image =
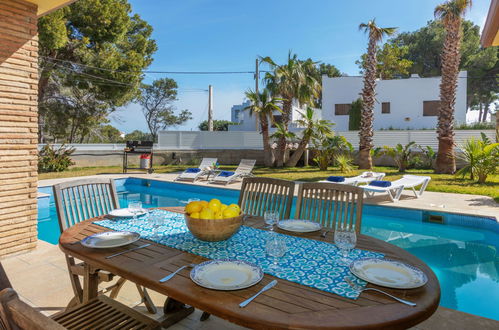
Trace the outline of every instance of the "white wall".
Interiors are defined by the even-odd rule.
[[[376,90],[376,100],[374,114],[374,130],[393,128],[398,129],[431,129],[436,127],[437,121],[437,116],[423,116],[423,101],[439,100],[439,91],[440,77],[426,78],[413,77],[408,79],[378,80]],[[349,119],[348,115],[335,115],[335,104],[348,104],[359,98],[363,85],[362,77],[341,77],[331,78],[323,76],[322,102],[323,106],[322,117],[336,124],[334,129],[347,132]],[[456,98],[455,117],[457,123],[466,123],[466,90],[467,72],[459,72],[458,86]],[[381,114],[381,102],[390,102],[390,114]]]

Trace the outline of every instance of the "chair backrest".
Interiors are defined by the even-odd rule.
[[[251,178],[244,178],[242,184],[239,199],[239,205],[244,213],[257,216],[263,216],[265,211],[275,211],[279,213],[281,219],[289,218],[293,199],[295,183],[291,181],[269,178],[253,177]]]
[[[11,287],[10,283],[4,270],[0,262],[0,329],[13,330],[23,329],[44,330],[53,330],[65,329],[64,327],[37,311],[33,308],[20,300],[16,292]]]
[[[119,208],[119,203],[115,185],[113,179],[103,178],[92,178],[65,182],[53,186],[54,197],[61,231],[78,223],[87,219],[103,215],[108,213],[114,209]]]
[[[217,158],[203,158],[199,166],[200,169],[203,169],[207,167],[213,167],[213,164],[217,163]]]
[[[311,183],[304,183],[299,186],[295,217],[299,219],[305,219],[317,222],[323,226],[333,229],[340,227],[355,229],[358,234],[360,233],[361,225],[363,202],[363,189],[358,187],[348,185],[331,183],[320,183],[315,182]]]
[[[247,174],[251,173],[255,165],[256,161],[257,160],[246,159],[242,159],[239,165],[235,171],[236,173],[241,174]]]

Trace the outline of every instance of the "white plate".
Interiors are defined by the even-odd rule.
[[[190,274],[191,279],[197,284],[206,288],[218,290],[237,290],[247,288],[256,284],[262,280],[263,276],[263,272],[260,267],[252,263],[238,260],[223,259],[204,262],[193,268]]]
[[[92,235],[87,237],[81,241],[81,244],[86,247],[93,248],[109,248],[118,247],[130,244],[140,239],[140,234],[135,232],[123,231],[110,231],[108,232],[103,232]]]
[[[134,215],[134,213],[128,208],[124,208],[120,209],[117,209],[110,211],[109,215],[116,217],[126,217],[126,218],[135,216]],[[148,212],[147,209],[141,209],[140,212],[138,212],[135,214],[137,217],[145,214]]]
[[[312,232],[317,231],[321,229],[321,225],[318,223],[312,221],[306,220],[290,219],[288,220],[280,220],[278,223],[278,228],[289,231],[296,232],[306,233],[307,232]]]
[[[427,276],[419,269],[413,266],[397,261],[385,259],[367,258],[359,259],[351,263],[350,268],[351,272],[358,277],[368,282],[385,287],[399,289],[411,289],[420,287],[426,284],[427,280]]]

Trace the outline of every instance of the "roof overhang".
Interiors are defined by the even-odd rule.
[[[482,33],[481,39],[481,43],[482,47],[497,46],[499,45],[499,0],[492,0],[491,3],[488,14]]]
[[[78,0],[26,0],[29,2],[38,5],[38,17],[48,14],[58,9],[68,5]]]

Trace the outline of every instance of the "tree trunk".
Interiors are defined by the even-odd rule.
[[[457,85],[457,80],[459,72],[460,56],[461,30],[461,17],[452,20],[444,21],[446,31],[442,55],[442,76],[440,86],[440,107],[438,117],[437,131],[439,143],[435,169],[436,173],[451,174],[455,172],[456,168],[454,150],[454,113]]]
[[[278,149],[276,155],[276,167],[284,167],[284,161],[287,144],[286,137],[282,136],[284,137],[279,138],[278,145]],[[282,119],[281,123],[287,132],[289,124],[291,115],[292,107],[292,100],[286,99],[283,102],[283,108]]]
[[[371,169],[372,167],[372,160],[369,149],[361,149],[360,148],[358,157],[359,169]]]
[[[439,138],[438,151],[436,160],[435,169],[436,173],[451,174],[455,172],[456,168],[454,154],[454,143],[453,138],[447,138]]]
[[[270,167],[273,165],[273,158],[272,151],[270,145],[270,143],[268,121],[267,115],[262,115],[259,121],[260,121],[261,130],[263,142],[264,158],[264,162],[265,166]]]
[[[478,122],[481,122],[482,120],[483,109],[483,105],[481,101],[479,104],[479,109]]]
[[[486,102],[484,105],[483,114],[483,115],[481,119],[482,122],[486,122],[487,119],[488,111],[490,104]]]
[[[359,169],[372,169],[372,161],[370,151],[373,147],[373,129],[375,94],[377,70],[376,45],[376,41],[375,37],[371,32],[369,36],[368,52],[367,53],[364,78],[364,84],[362,92],[362,101],[361,117],[359,133],[359,152],[358,159]]]
[[[306,137],[304,136],[300,142],[298,146],[298,147],[293,154],[286,163],[286,166],[293,167],[295,167],[302,156],[310,139],[310,137]]]

